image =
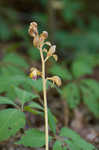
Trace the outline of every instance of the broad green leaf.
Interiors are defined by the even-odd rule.
[[[9,91],[9,88],[14,88],[12,87],[17,86],[21,84],[26,81],[26,78],[27,77],[18,75],[14,76],[3,76],[3,74],[0,78],[0,93],[4,92]]]
[[[42,91],[42,79],[32,80],[33,79],[28,79],[27,82],[28,86],[29,85],[36,90],[40,92]]]
[[[99,84],[96,80],[88,79],[83,79],[85,80],[81,80],[81,83],[87,87],[95,94],[98,99],[99,95]]]
[[[12,75],[10,76],[15,75],[24,75],[24,73],[22,69],[17,67],[18,66],[9,65],[9,64],[5,66],[2,66],[1,70],[3,75]]]
[[[42,106],[34,102],[31,102],[29,105],[24,107],[24,110],[31,112],[34,114],[40,114],[42,116],[43,115],[44,117],[44,111],[43,107],[40,107]],[[48,117],[49,125],[51,129],[54,134],[56,133],[56,118],[55,117],[50,110],[49,108],[48,110]],[[39,109],[43,111],[43,112],[36,110],[35,109]],[[33,109],[31,109],[32,107]]]
[[[15,102],[14,104],[13,101],[6,97],[0,96],[0,104],[7,104],[11,105],[16,106]]]
[[[32,103],[28,104],[28,106],[25,106],[24,109],[25,110],[30,112],[34,114],[41,114],[39,115],[44,116],[44,110],[43,107],[40,107],[42,106],[34,102],[30,102]],[[50,110],[49,108],[48,110],[48,119],[49,125],[51,129],[54,134],[56,133],[56,118],[55,117]],[[39,109],[43,111],[43,112],[42,112],[34,109]],[[33,108],[33,109],[32,110],[32,108]]]
[[[67,150],[67,149],[62,147],[63,142],[57,141],[56,141],[53,146],[53,150]]]
[[[40,54],[37,48],[33,48],[33,47],[29,49],[28,52],[29,56],[34,60],[40,60]]]
[[[0,111],[0,141],[2,141],[6,140],[11,136],[15,135],[19,130],[19,129],[24,127],[25,123],[25,118],[24,113],[19,111],[20,110],[14,109],[7,109]]]
[[[52,66],[50,70],[49,69],[50,74],[51,72],[54,76],[55,74],[59,76],[65,80],[71,80],[72,78],[72,76],[67,69],[67,68],[64,67],[59,65],[60,64]]]
[[[71,150],[83,150],[76,144],[75,143],[75,142],[71,140],[68,140],[68,139],[64,142],[66,143],[68,148]]]
[[[35,102],[30,102],[32,103],[28,104],[29,107],[38,109],[43,110],[44,110],[42,106]]]
[[[31,87],[39,92],[41,92],[43,89],[42,79],[33,80],[31,79],[27,79],[27,81],[26,81],[29,86],[31,86]],[[51,83],[52,82],[47,81],[47,89],[50,87]]]
[[[40,111],[33,108],[29,106],[24,106],[24,111],[30,112],[31,113],[35,115],[39,115],[43,116],[43,112]]]
[[[82,85],[80,85],[81,93],[82,91],[83,97],[84,103],[85,103],[90,111],[97,117],[99,117],[99,103],[98,99],[96,95],[93,91],[89,90],[91,89]]]
[[[80,61],[75,61],[72,66],[72,70],[74,77],[76,77],[77,78],[87,74],[91,74],[93,70],[91,65],[88,63],[84,61],[82,61],[78,60]]]
[[[20,56],[15,53],[10,53],[6,55],[3,60],[4,63],[12,64],[13,65],[27,68],[28,66],[28,65],[24,59]]]
[[[21,140],[17,142],[17,144],[21,144],[27,147],[35,147],[33,148],[41,147],[45,145],[45,136],[44,132],[38,130],[34,128],[33,128],[31,129],[30,129],[24,132],[26,133],[21,137]]]
[[[72,130],[68,128],[64,128],[66,127],[62,128],[60,132],[60,136],[64,137],[64,140],[65,142],[71,150],[96,150],[96,148],[91,144],[82,139],[77,133]]]
[[[28,92],[22,89],[15,87],[15,92],[21,103],[23,104],[29,101],[30,101],[35,98],[39,98],[37,97],[39,96],[33,93]]]
[[[5,94],[7,95],[5,96],[10,98],[8,99],[12,99],[10,100],[14,101],[16,100],[16,94],[14,88],[14,86],[10,87],[9,88]]]
[[[80,94],[78,86],[74,83],[69,83],[69,84],[65,86],[62,90],[62,95],[66,100],[69,105],[70,108],[75,108],[80,102]]]
[[[44,116],[44,111],[43,107],[40,107],[42,106],[37,103],[33,102],[32,101],[29,105],[24,107],[24,110],[31,112],[34,114],[41,114],[39,115]],[[50,110],[49,108],[48,110],[48,119],[49,125],[51,129],[54,134],[56,133],[56,118],[55,117]],[[39,109],[43,111],[43,112],[36,110],[34,109]],[[32,110],[32,108],[33,108],[33,109]]]
[[[56,118],[55,117],[50,110],[49,108],[48,111],[48,119],[49,125],[54,134],[56,133]]]

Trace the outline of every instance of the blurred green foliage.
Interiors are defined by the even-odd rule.
[[[60,64],[56,64],[52,66],[49,70],[50,73],[54,75],[55,73],[61,77],[64,81],[65,83],[61,90],[61,95],[67,102],[70,108],[74,109],[75,108],[82,102],[83,99],[83,103],[87,105],[88,109],[97,117],[99,117],[99,91],[98,93],[99,87],[99,83],[95,79],[91,78],[91,76],[93,72],[94,66],[98,64],[94,62],[96,61],[92,61],[95,59],[96,55],[91,55],[89,58],[89,53],[87,58],[87,53],[86,55],[78,56],[72,63],[69,70],[66,66],[61,66]]]
[[[42,110],[42,106],[35,102],[31,102],[27,107],[27,103],[33,99],[39,98],[39,94],[42,90],[42,79],[35,80],[37,81],[32,80],[26,75],[30,65],[39,62],[40,56],[38,50],[32,47],[32,41],[30,41],[30,37],[28,35],[28,26],[31,21],[38,21],[39,33],[43,30],[48,30],[50,27],[48,23],[49,16],[48,12],[48,8],[53,7],[54,13],[53,15],[55,19],[54,21],[50,19],[54,25],[55,32],[53,33],[55,42],[57,46],[57,50],[60,57],[60,63],[56,63],[47,70],[49,74],[55,75],[59,75],[63,81],[63,85],[60,91],[56,88],[62,98],[67,102],[70,109],[76,109],[82,102],[95,117],[99,118],[99,84],[97,80],[92,77],[95,67],[99,67],[99,21],[98,17],[94,14],[89,13],[86,7],[86,2],[77,0],[53,0],[52,5],[48,7],[48,0],[42,0],[40,1],[32,1],[30,5],[34,8],[28,9],[30,13],[26,13],[22,7],[22,11],[16,7],[9,7],[11,6],[5,7],[0,4],[0,41],[1,47],[0,56],[0,94],[6,97],[0,97],[0,104],[4,104],[11,105],[16,108],[11,109],[7,109],[0,111],[0,119],[1,123],[0,130],[0,134],[5,136],[0,136],[0,141],[6,140],[9,137],[15,135],[20,128],[24,128],[25,121],[25,117],[22,111],[23,107],[27,111],[37,115],[43,115]],[[60,132],[60,136],[68,138],[62,142],[61,141],[57,141],[54,143],[53,150],[57,150],[57,146],[61,150],[67,150],[61,146],[66,143],[68,148],[71,150],[75,149],[80,150],[80,149],[85,150],[87,146],[87,150],[93,150],[94,147],[81,139],[78,135],[67,128],[63,128]],[[22,144],[26,146],[36,147],[40,147],[44,145],[44,133],[33,128],[26,131],[18,143]],[[49,109],[48,113],[49,117],[49,125],[52,133],[56,135],[56,125],[57,121],[55,117]],[[6,113],[12,115],[7,125],[6,120]],[[47,88],[50,88],[51,83],[47,83]],[[15,109],[20,106],[21,111]],[[33,141],[40,141],[39,142],[33,144]],[[58,2],[58,7],[54,2]],[[1,129],[4,124],[5,128]],[[69,138],[73,139],[70,142]],[[34,138],[36,134],[37,139]],[[20,120],[16,119],[20,117]],[[13,112],[15,117],[13,117]],[[18,121],[16,125],[16,120]],[[39,6],[39,10],[37,6]]]

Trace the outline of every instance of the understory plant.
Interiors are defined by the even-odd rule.
[[[63,127],[59,130],[56,129],[57,120],[58,120],[53,114],[47,105],[47,89],[53,85],[56,86],[60,87],[62,83],[61,84],[61,79],[56,75],[55,75],[51,77],[47,77],[45,73],[46,69],[45,65],[49,58],[52,57],[57,61],[58,57],[55,53],[56,47],[56,46],[51,44],[50,42],[45,40],[48,38],[48,34],[45,30],[40,34],[39,35],[37,23],[36,22],[32,22],[29,27],[29,33],[33,39],[33,45],[39,50],[41,58],[41,65],[42,67],[41,72],[38,68],[32,67],[30,70],[30,75],[29,73],[30,78],[25,75],[21,68],[27,68],[28,66],[24,60],[16,55],[10,54],[8,54],[1,63],[3,64],[1,68],[0,69],[1,74],[0,81],[0,94],[2,94],[2,96],[0,96],[0,106],[4,105],[5,107],[0,110],[0,143],[1,145],[3,141],[8,142],[5,140],[10,140],[9,138],[16,135],[17,138],[14,139],[14,144],[21,145],[28,147],[38,148],[43,147],[45,146],[45,150],[53,149],[54,150],[96,150],[95,146],[89,143],[84,140],[76,133],[70,129],[66,127]],[[28,111],[29,115],[31,113],[34,115],[39,115],[44,118],[45,122],[45,132],[44,132],[33,127],[33,123],[31,128],[30,124],[26,116]],[[43,102],[40,96],[40,92],[42,92],[43,90]],[[34,100],[37,100],[38,98],[39,102],[35,102]],[[51,142],[51,146],[49,146],[49,142]],[[24,130],[19,130],[22,129]]]
[[[61,84],[61,80],[58,76],[48,77],[45,76],[45,64],[47,61],[51,56],[54,57],[54,58],[57,62],[57,55],[53,53],[55,53],[56,46],[54,45],[52,46],[50,42],[46,42],[45,40],[47,39],[48,35],[49,34],[45,31],[43,31],[40,35],[38,34],[37,23],[35,22],[33,22],[30,24],[29,33],[33,38],[33,45],[37,48],[39,49],[41,58],[42,66],[42,72],[41,72],[36,68],[31,68],[30,78],[31,77],[33,79],[37,79],[37,77],[38,75],[42,77],[43,85],[43,91],[44,105],[44,109],[45,125],[45,140],[46,150],[50,149],[49,148],[48,143],[49,138],[48,133],[48,116],[47,101],[46,88],[46,84],[47,80],[50,80],[54,82],[52,83],[56,83],[59,87]],[[48,51],[45,47],[44,49],[44,46],[47,45],[50,47]],[[47,54],[45,58],[44,59],[44,55],[43,53],[45,52]]]
[[[49,68],[49,72],[53,75],[55,73],[62,78],[64,82],[64,87],[63,85],[60,93],[64,100],[66,100],[67,103],[69,108],[73,110],[77,108],[77,107],[83,103],[86,108],[92,113],[93,113],[94,117],[99,118],[99,91],[98,93],[99,87],[99,83],[94,77],[93,79],[94,69],[96,67],[98,63],[96,61],[95,63],[96,56],[94,55],[90,55],[86,53],[76,57],[75,59],[71,64],[68,70],[67,67],[67,66],[63,64],[63,65],[58,64],[54,64],[53,66]]]

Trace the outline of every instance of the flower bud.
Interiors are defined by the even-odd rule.
[[[55,54],[54,53],[53,57],[55,60],[56,62],[58,60],[58,56]]]
[[[37,23],[36,22],[32,22],[31,24],[30,22],[29,30],[28,31],[30,35],[30,36],[34,37],[38,34],[37,27]]]
[[[38,76],[42,76],[42,74],[39,70],[35,68],[31,68],[30,70],[31,72],[29,76],[31,77],[29,78],[33,78],[31,79],[36,80]]]
[[[40,38],[41,36],[44,40],[48,38],[48,32],[44,31],[43,31],[40,36]]]
[[[45,31],[44,31],[40,34],[39,38],[39,42],[40,46],[43,46],[45,43],[44,42],[47,37],[48,37],[48,33]]]
[[[57,86],[61,86],[62,83],[60,78],[58,76],[54,76],[52,77],[54,82],[55,82]]]
[[[56,50],[56,45],[52,45],[54,46],[51,46],[47,54],[48,57],[52,56],[55,52]]]
[[[62,84],[61,80],[58,76],[54,76],[46,79],[53,81],[53,84],[54,82],[57,86],[61,86]]]

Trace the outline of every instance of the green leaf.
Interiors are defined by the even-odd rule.
[[[31,106],[24,106],[24,111],[26,111],[31,113],[35,115],[39,115],[43,116],[43,112],[42,112],[38,110],[34,110],[36,109],[29,107]]]
[[[37,103],[33,102],[32,101],[29,105],[28,103],[28,106],[26,106],[25,105],[24,110],[34,113],[32,114],[40,114],[42,116],[43,115],[44,116],[44,111],[43,107],[40,107],[42,106]],[[54,134],[56,133],[56,118],[55,117],[50,110],[49,108],[48,110],[48,119],[49,125],[51,129]],[[42,110],[43,112],[41,112],[37,110],[36,111],[35,108],[38,109]],[[30,109],[33,108],[34,108],[34,109]]]
[[[29,56],[34,60],[40,60],[40,54],[37,48],[33,48],[33,47],[29,49],[28,52]]]
[[[56,141],[53,146],[53,150],[67,150],[67,149],[62,147],[63,142],[57,141]]]
[[[43,110],[43,107],[37,103],[35,102],[30,102],[32,103],[28,104],[28,106],[26,106],[25,105],[24,110],[32,113],[36,115],[41,115],[42,117],[43,114],[44,113],[38,110],[34,110],[37,109]]]
[[[14,104],[13,101],[6,97],[0,96],[0,104],[7,104],[11,105],[16,106],[15,102]]]
[[[31,79],[27,79],[27,81],[26,81],[29,86],[31,86],[31,87],[39,92],[41,92],[43,89],[42,79],[33,80]],[[47,89],[50,87],[51,83],[52,82],[47,81]]]
[[[13,101],[16,101],[16,95],[13,84],[12,86],[10,86],[8,90],[7,90],[5,94],[7,98],[8,96],[9,98],[10,99]]]
[[[71,150],[82,150],[79,146],[75,144],[75,142],[67,139],[65,143],[66,143],[68,148]]]
[[[89,88],[95,95],[98,99],[99,95],[99,84],[96,80],[88,79],[83,79],[85,80],[81,80],[81,83],[85,86]]]
[[[79,61],[75,61],[72,66],[72,70],[74,77],[76,77],[77,78],[87,74],[91,74],[93,70],[92,66],[90,66],[92,65],[87,62],[78,60]]]
[[[17,67],[13,65],[9,65],[9,64],[5,66],[3,66],[1,67],[1,71],[3,75],[12,75],[10,76],[15,75],[24,75],[24,73],[22,69]]]
[[[91,144],[82,139],[77,133],[72,130],[68,128],[64,128],[66,127],[62,128],[60,132],[60,137],[61,135],[64,139],[64,141],[68,146],[71,150],[96,150],[96,148]]]
[[[29,107],[38,109],[43,110],[44,110],[42,106],[35,102],[30,102],[32,103],[28,104]]]
[[[15,87],[15,92],[21,103],[23,104],[29,101],[30,101],[35,98],[39,98],[37,97],[39,96],[33,93],[28,92],[22,89]]]
[[[69,83],[69,84],[65,86],[62,90],[62,95],[66,100],[70,108],[75,108],[80,102],[80,94],[78,86],[74,83]]]
[[[99,102],[95,93],[89,89],[89,88],[82,85],[80,85],[80,88],[82,92],[83,96],[83,98],[84,102],[92,113],[97,117],[99,117]]]
[[[41,147],[45,145],[45,136],[44,132],[38,130],[34,128],[32,129],[28,129],[30,130],[25,131],[25,133],[21,138],[21,140],[17,142],[17,144],[21,144],[27,147],[35,147],[33,148]]]
[[[55,117],[50,110],[49,108],[48,111],[48,117],[49,125],[54,134],[56,133],[56,118]]]
[[[2,75],[0,78],[0,93],[4,92],[9,91],[9,88],[14,88],[12,87],[17,86],[21,84],[26,81],[26,78],[27,77],[18,75],[14,76],[7,76],[9,75],[5,76]]]
[[[62,65],[57,64],[59,65],[56,65],[52,66],[50,70],[49,69],[50,74],[51,72],[54,76],[55,74],[59,76],[65,80],[71,80],[72,78],[71,74],[69,72],[66,68],[61,66]]]
[[[16,66],[23,67],[27,68],[28,66],[28,65],[24,59],[20,56],[15,53],[10,53],[8,54],[4,57],[3,62],[6,63],[11,64]]]
[[[3,141],[7,139],[11,136],[15,135],[19,130],[19,129],[24,127],[25,123],[25,118],[24,113],[19,111],[20,110],[14,109],[7,109],[0,111],[0,141]]]
[[[33,79],[28,79],[27,81],[27,85],[28,83],[31,87],[40,92],[42,91],[42,79],[32,80]]]

